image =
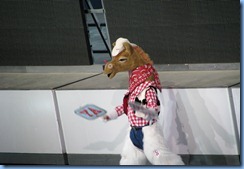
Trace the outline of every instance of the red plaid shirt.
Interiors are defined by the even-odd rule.
[[[156,91],[152,88],[149,88],[146,93],[145,95],[147,102],[147,108],[152,108],[157,112],[161,111],[158,109],[160,109],[158,105],[157,104],[157,95]],[[129,122],[131,126],[144,126],[150,123],[146,120],[140,117],[137,117],[135,114],[133,109],[129,106],[128,107],[128,112],[127,114]],[[154,81],[147,81],[143,83],[142,83],[134,89],[134,90],[129,96],[129,102],[134,102],[136,97],[146,88],[150,86],[156,86]],[[119,116],[120,116],[125,113],[124,112],[123,109],[123,105],[119,106],[118,105],[115,109],[118,115]],[[156,122],[156,119],[154,119],[153,122]],[[128,95],[128,92],[127,93]]]

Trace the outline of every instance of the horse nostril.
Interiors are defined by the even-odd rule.
[[[111,69],[113,68],[113,64],[108,64],[108,68]]]

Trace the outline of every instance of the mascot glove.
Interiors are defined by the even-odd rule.
[[[116,111],[112,112],[111,112],[107,114],[104,116],[103,117],[103,118],[105,122],[108,121],[112,120],[117,119],[118,115]]]

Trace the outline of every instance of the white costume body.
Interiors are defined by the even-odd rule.
[[[131,141],[129,135],[129,131],[125,141],[125,142],[121,155],[120,165],[144,165],[147,163],[147,159],[151,164],[156,165],[184,165],[184,164],[181,159],[181,157],[171,152],[167,147],[165,143],[165,141],[162,135],[161,134],[159,126],[157,124],[159,123],[155,123],[152,125],[143,127],[142,129],[144,136],[143,142],[144,144],[144,150],[142,150],[133,145]]]
[[[153,124],[148,126],[144,126],[142,129],[143,135],[144,135],[143,140],[143,150],[140,149],[135,146],[132,142],[129,135],[131,131],[128,131],[128,133],[126,137],[125,142],[121,155],[120,165],[143,165],[147,164],[147,159],[151,164],[156,165],[184,165],[184,164],[181,159],[181,157],[171,152],[166,145],[166,141],[165,141],[159,126],[157,122]],[[141,118],[142,116],[143,112],[136,112],[136,114],[140,115]],[[138,99],[142,100],[145,95],[145,94],[140,95],[141,98]],[[143,90],[142,93],[146,93]]]

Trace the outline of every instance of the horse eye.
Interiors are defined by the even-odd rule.
[[[128,59],[122,58],[120,59],[119,60],[119,61],[124,62]]]

